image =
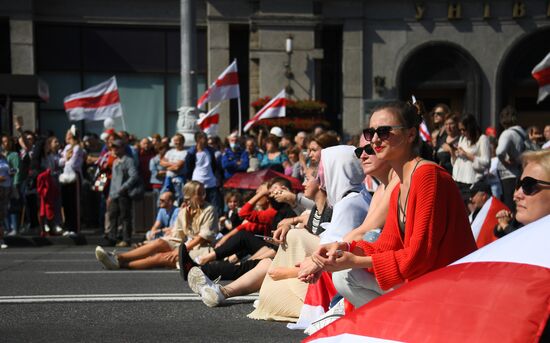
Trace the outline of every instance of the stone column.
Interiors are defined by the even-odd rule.
[[[185,136],[185,145],[190,146],[195,144],[194,133],[198,131],[196,122],[198,118],[198,112],[194,105],[196,104],[197,98],[196,61],[196,0],[180,0],[181,22],[180,23],[181,35],[181,93],[182,105],[178,110],[177,131]]]
[[[342,76],[343,80],[343,131],[352,134],[357,134],[362,129],[364,112],[363,105],[364,96],[363,63],[363,21],[360,19],[349,19],[344,23],[343,34]]]
[[[28,19],[10,19],[11,63],[12,74],[23,75],[33,75],[35,71],[34,54],[34,47],[33,24],[32,20]],[[32,102],[13,102],[13,107],[12,112],[14,116],[22,116],[24,129],[33,131],[37,129],[36,104]]]

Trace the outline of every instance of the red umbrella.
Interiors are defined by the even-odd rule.
[[[254,172],[246,173],[236,173],[224,183],[224,188],[249,189],[255,189],[259,188],[261,184],[275,177],[281,177],[286,179],[290,181],[293,190],[298,191],[302,191],[303,187],[298,179],[284,175],[271,169],[265,169]]]

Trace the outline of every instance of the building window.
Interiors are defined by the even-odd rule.
[[[35,25],[37,44],[37,64],[38,74],[49,84],[50,102],[39,106],[39,126],[42,132],[52,131],[61,138],[70,124],[63,108],[63,97],[82,90],[104,81],[115,74],[117,79],[124,115],[124,122],[120,119],[115,120],[117,131],[126,127],[127,131],[139,137],[146,137],[156,133],[163,135],[171,135],[176,131],[177,109],[180,103],[180,65],[179,28],[143,28],[114,26],[72,25],[42,23]],[[197,31],[198,94],[204,93],[206,76],[206,30],[201,28]],[[102,133],[103,122],[83,122],[79,124],[84,132]]]

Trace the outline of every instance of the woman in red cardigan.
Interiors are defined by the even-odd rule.
[[[356,307],[360,306],[403,283],[416,278],[428,272],[447,265],[475,250],[476,246],[459,190],[449,174],[441,167],[420,157],[420,143],[418,129],[422,119],[413,105],[401,102],[396,102],[379,106],[374,110],[370,120],[370,127],[363,131],[364,138],[371,143],[378,158],[387,161],[399,177],[400,183],[393,190],[386,222],[377,242],[371,243],[365,241],[339,242],[320,247],[313,257],[319,267],[333,272],[333,280],[337,291]],[[318,274],[305,270],[300,275],[303,281],[314,282]]]

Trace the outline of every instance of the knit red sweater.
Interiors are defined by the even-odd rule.
[[[355,244],[367,255],[372,256],[373,266],[369,271],[373,272],[381,288],[385,290],[409,280],[415,279],[428,272],[445,266],[476,250],[476,245],[469,223],[465,207],[457,187],[449,173],[441,167],[433,164],[425,164],[418,167],[412,177],[406,213],[406,219],[404,239],[401,238],[398,222],[398,205],[399,184],[394,190],[391,197],[389,210],[383,230],[378,240],[372,244],[361,240]]]
[[[254,210],[254,206],[247,202],[239,211],[238,216],[245,220],[245,221],[235,229],[240,230],[244,230],[249,231],[253,233],[262,235],[267,236],[271,236],[271,226],[274,219],[277,214],[277,210],[271,207],[265,210],[259,210],[261,211]]]

